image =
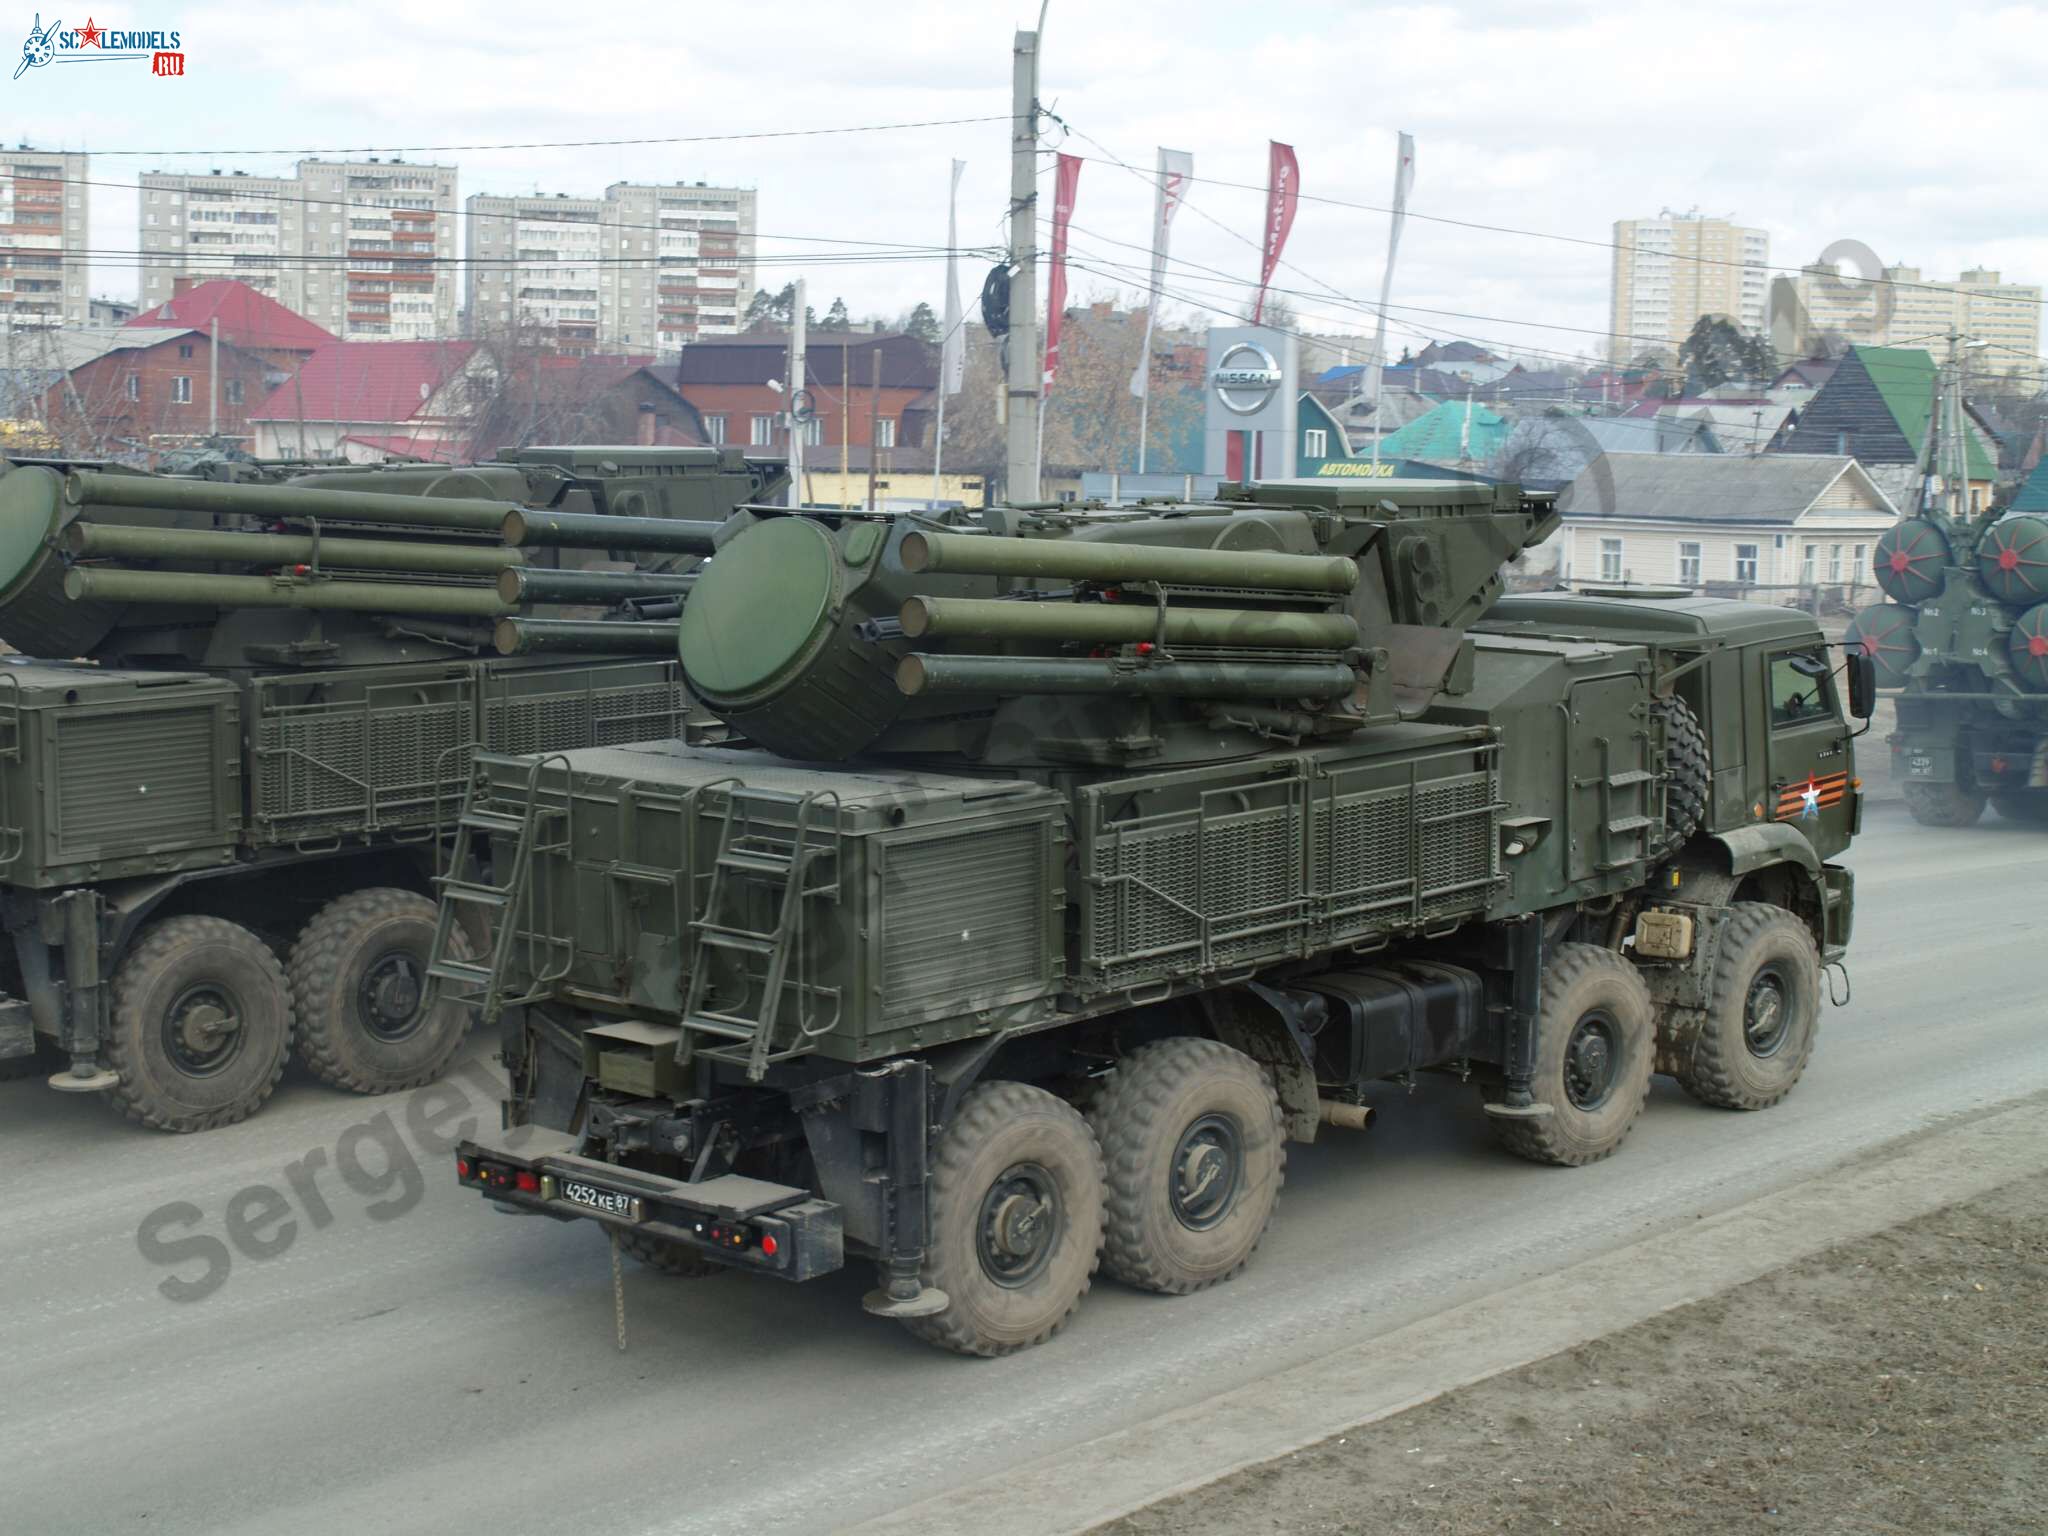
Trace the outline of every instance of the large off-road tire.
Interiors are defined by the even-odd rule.
[[[1679,851],[1698,828],[1708,808],[1711,785],[1711,768],[1707,739],[1700,722],[1686,701],[1676,695],[1655,701],[1651,708],[1663,725],[1664,751],[1661,776],[1665,787],[1663,819],[1653,835],[1652,860],[1661,860]]]
[[[1089,1114],[1108,1171],[1103,1266],[1118,1280],[1155,1293],[1186,1294],[1230,1279],[1244,1269],[1270,1223],[1284,1179],[1285,1147],[1280,1106],[1270,1078],[1249,1056],[1211,1039],[1173,1038],[1141,1047],[1120,1062]]]
[[[430,899],[400,888],[372,888],[349,893],[327,904],[306,924],[290,954],[289,977],[297,1017],[299,1056],[317,1076],[336,1086],[368,1095],[416,1087],[440,1077],[462,1040],[472,1014],[453,1000],[443,1000],[427,1015],[420,1008],[436,921],[436,908]],[[469,947],[459,930],[451,938],[457,958],[468,958]]]
[[[2048,789],[2029,789],[2001,793],[1990,796],[1991,805],[2001,819],[2027,825],[2048,825]]]
[[[1563,1166],[1579,1166],[1605,1158],[1619,1146],[1644,1108],[1653,1061],[1652,1005],[1647,988],[1631,962],[1615,952],[1590,944],[1566,943],[1548,952],[1540,992],[1533,1102],[1550,1113],[1527,1117],[1490,1117],[1501,1146],[1531,1161]],[[1501,1089],[1490,1086],[1487,1097],[1499,1100]]]
[[[685,1246],[647,1233],[625,1229],[616,1229],[622,1250],[647,1267],[674,1278],[693,1279],[707,1278],[727,1272],[728,1267],[702,1256]]]
[[[1902,786],[1902,795],[1909,812],[1916,821],[1924,825],[1948,828],[1970,827],[1981,818],[1987,802],[1985,794],[1959,784],[1907,781]]]
[[[1015,1082],[992,1082],[969,1091],[937,1141],[930,1177],[930,1229],[922,1282],[947,1294],[948,1306],[933,1316],[903,1320],[909,1331],[931,1343],[960,1353],[999,1357],[1043,1342],[1061,1328],[1089,1289],[1102,1242],[1104,1172],[1100,1150],[1086,1121],[1069,1105],[1042,1089]]]
[[[291,1042],[292,1005],[283,969],[263,941],[243,926],[213,917],[185,916],[166,919],[145,930],[113,973],[110,1029],[103,1054],[118,1080],[106,1097],[121,1114],[151,1129],[178,1132],[202,1131],[244,1120],[268,1099],[280,1079]]]
[[[1815,1044],[1821,1004],[1821,964],[1814,940],[1805,923],[1786,909],[1763,903],[1742,903],[1734,906],[1725,922],[1708,987],[1708,1002],[1692,1047],[1680,1063],[1677,1079],[1686,1092],[1704,1104],[1729,1109],[1758,1110],[1776,1103],[1789,1093],[1804,1071]]]

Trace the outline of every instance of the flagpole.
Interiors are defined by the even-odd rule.
[[[965,162],[953,159],[950,172],[944,333],[942,337],[939,362],[939,397],[937,407],[933,455],[934,459],[931,501],[935,510],[941,496],[943,445],[947,396],[960,387],[960,375],[963,371],[965,338],[960,333],[964,320],[958,285],[957,192]]]
[[[1414,145],[1412,136],[1402,131],[1397,137],[1397,165],[1390,222],[1388,255],[1382,281],[1371,370],[1373,443],[1372,466],[1376,478],[1380,461],[1379,447],[1385,424],[1382,410],[1386,316],[1396,255],[1405,217],[1407,193],[1412,182],[1414,166]]]
[[[1140,396],[1140,425],[1137,460],[1137,474],[1146,474],[1149,407],[1149,378],[1151,359],[1151,351],[1158,300],[1158,295],[1155,289],[1147,308],[1147,316],[1139,366],[1146,376],[1146,387]]]

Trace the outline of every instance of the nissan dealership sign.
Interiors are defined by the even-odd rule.
[[[1238,416],[1254,416],[1265,410],[1284,381],[1283,372],[1271,353],[1264,346],[1240,340],[1223,353],[1211,375],[1211,382],[1217,399],[1227,410]]]

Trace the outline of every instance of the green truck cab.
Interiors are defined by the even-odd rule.
[[[436,953],[434,979],[498,1026],[510,1083],[502,1131],[459,1148],[459,1180],[501,1207],[601,1225],[618,1247],[681,1277],[738,1269],[802,1281],[861,1260],[878,1272],[866,1308],[947,1349],[994,1356],[1040,1342],[1066,1322],[1099,1267],[1126,1284],[1178,1295],[1238,1274],[1273,1216],[1289,1143],[1371,1123],[1371,1085],[1431,1071],[1464,1080],[1508,1152],[1574,1166],[1617,1150],[1661,1070],[1712,1107],[1760,1110],[1792,1090],[1813,1051],[1827,966],[1848,947],[1854,885],[1837,862],[1860,815],[1850,721],[1818,628],[1791,611],[1650,595],[1502,596],[1503,564],[1556,526],[1550,500],[1508,487],[1397,481],[1364,486],[1226,486],[1215,503],[881,517],[744,508],[721,529],[678,632],[686,682],[745,744],[657,741],[531,757],[477,757],[457,846],[490,846],[493,880],[444,879],[439,932],[451,940],[472,908],[501,918],[487,954]],[[1868,665],[1846,668],[1857,709],[1868,710]]]

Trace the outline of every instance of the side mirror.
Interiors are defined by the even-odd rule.
[[[1845,662],[1849,712],[1856,719],[1867,721],[1871,719],[1876,705],[1877,676],[1875,658],[1857,645],[1848,651]]]

